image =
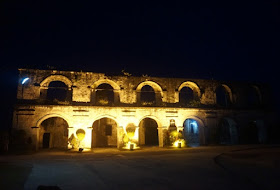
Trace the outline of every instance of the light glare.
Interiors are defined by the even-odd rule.
[[[26,84],[24,83],[29,80],[28,76],[26,79],[25,77],[22,81],[22,84]]]
[[[179,148],[184,147],[185,147],[185,141],[183,139],[179,139],[177,140],[173,143],[173,147]]]

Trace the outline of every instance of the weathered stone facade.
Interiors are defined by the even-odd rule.
[[[53,133],[59,133],[61,138],[66,139],[76,135],[77,130],[81,129],[86,133],[81,145],[86,148],[92,148],[100,146],[123,146],[123,139],[127,126],[135,126],[136,141],[138,145],[145,145],[145,140],[150,142],[147,131],[155,131],[141,123],[146,117],[155,121],[157,130],[154,136],[158,138],[158,146],[162,147],[166,145],[166,132],[173,122],[178,131],[183,131],[185,136],[198,137],[197,144],[202,145],[219,143],[226,144],[246,143],[248,136],[252,135],[250,129],[256,132],[256,143],[261,143],[267,141],[266,128],[269,124],[269,116],[266,111],[269,98],[267,91],[267,86],[260,84],[197,79],[172,78],[121,76],[107,76],[102,73],[44,70],[19,69],[19,81],[17,95],[18,102],[14,109],[13,126],[14,130],[24,130],[31,139],[34,148],[38,149],[43,147],[56,148],[66,147],[67,140],[63,140],[57,146],[52,142],[60,136]],[[42,123],[51,118],[62,118],[65,122],[64,129],[45,131],[52,126],[44,127]],[[56,93],[65,93],[61,97],[55,98]],[[53,86],[54,82],[60,82],[62,86]],[[23,79],[29,77],[27,81],[22,84]],[[54,120],[51,125],[56,125]],[[186,133],[194,133],[193,135]]]

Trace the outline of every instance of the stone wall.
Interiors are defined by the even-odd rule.
[[[13,121],[13,128],[16,130],[24,129],[32,139],[33,144],[36,149],[42,146],[41,138],[42,134],[42,122],[49,118],[58,117],[66,121],[68,125],[68,138],[79,129],[85,130],[85,135],[83,146],[87,148],[92,148],[93,136],[93,123],[98,120],[104,118],[108,118],[114,120],[117,126],[112,127],[117,136],[109,140],[109,144],[114,145],[117,140],[117,147],[122,146],[122,138],[128,125],[134,125],[139,133],[139,124],[144,118],[150,118],[157,122],[158,130],[158,141],[160,147],[164,146],[164,133],[170,125],[171,120],[174,120],[178,130],[184,129],[184,121],[187,119],[193,119],[198,123],[199,129],[199,145],[219,143],[219,122],[225,118],[229,121],[235,121],[229,127],[234,129],[235,133],[241,132],[251,121],[258,121],[258,127],[262,132],[269,123],[267,113],[265,108],[268,102],[268,94],[262,92],[266,92],[266,86],[262,84],[218,81],[214,80],[171,78],[147,77],[121,76],[107,76],[101,73],[44,70],[39,70],[19,69],[19,81],[17,94],[18,102],[15,107]],[[62,81],[67,87],[67,98],[65,102],[51,102],[45,101],[47,92],[49,85],[53,81]],[[112,86],[114,94],[114,104],[101,106],[95,103],[96,90],[99,85],[104,83]],[[141,88],[146,85],[153,87],[156,97],[157,104],[151,106],[142,106],[140,100]],[[258,88],[261,93],[260,98],[262,103],[256,107],[248,107],[246,100],[246,88],[253,85]],[[191,88],[199,100],[195,104],[188,106],[181,106],[179,97],[180,91],[183,87],[187,87]],[[231,103],[229,107],[222,107],[216,104],[216,88],[222,86],[227,92]],[[30,79],[22,85],[22,80],[27,77]],[[260,134],[260,139],[264,142],[266,137]],[[235,138],[243,135],[233,134]],[[138,135],[136,141],[140,140]]]
[[[150,85],[154,90],[158,99],[158,106],[164,107],[169,106],[178,107],[179,97],[180,89],[183,87],[189,87],[193,90],[198,92],[198,99],[201,106],[207,107],[216,105],[216,88],[223,85],[228,91],[233,107],[247,107],[247,95],[246,93],[249,86],[255,86],[260,93],[261,105],[268,104],[269,95],[266,94],[267,90],[267,86],[260,84],[254,84],[237,82],[196,79],[174,78],[145,77],[123,76],[107,76],[101,73],[81,72],[65,71],[43,70],[20,69],[18,90],[17,97],[19,99],[38,100],[43,99],[46,97],[42,94],[48,88],[48,84],[52,81],[63,81],[69,88],[72,103],[94,103],[94,99],[96,88],[101,84],[105,83],[111,85],[114,90],[116,103],[120,105],[136,105],[139,101],[139,96],[141,89],[144,85]],[[30,78],[26,84],[22,85],[21,80],[26,77]]]

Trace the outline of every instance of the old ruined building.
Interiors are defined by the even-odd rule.
[[[132,136],[128,139],[134,141],[139,147],[148,145],[162,147],[170,145],[169,133],[171,129],[181,133],[189,146],[216,144],[261,143],[267,142],[267,130],[270,120],[266,110],[269,98],[266,85],[246,82],[230,82],[211,80],[179,78],[164,78],[144,76],[138,77],[126,75],[120,76],[108,76],[102,73],[47,70],[19,69],[19,80],[17,92],[17,102],[13,114],[13,131],[24,131],[26,141],[36,150],[44,148],[61,148],[66,149],[74,146],[73,139],[77,139],[82,134],[77,147],[89,148],[102,147],[114,147],[119,148],[124,147],[126,134],[132,131]]]

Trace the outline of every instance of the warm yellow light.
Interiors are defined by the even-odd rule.
[[[131,150],[138,149],[140,148],[135,144],[137,143],[130,142],[130,140],[127,144],[126,142],[126,145],[122,148],[125,149]]]
[[[76,135],[79,141],[82,141],[85,137],[85,131],[83,129],[79,129],[76,131]]]
[[[173,143],[173,147],[182,148],[180,147],[185,147],[185,141],[183,139],[179,139],[177,140]]]
[[[89,148],[83,148],[83,152],[90,152],[93,151]]]
[[[139,135],[139,128],[136,128],[134,135],[132,138],[132,140],[137,141],[138,141]]]

